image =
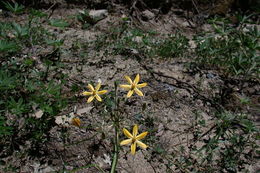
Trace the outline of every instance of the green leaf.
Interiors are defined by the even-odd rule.
[[[14,114],[16,115],[20,115],[28,111],[27,106],[22,98],[19,98],[19,99],[17,102],[12,96],[11,99],[7,102],[9,111]]]
[[[64,40],[53,40],[47,39],[45,40],[48,45],[59,47],[63,45]]]
[[[7,9],[12,12],[16,14],[19,14],[23,12],[24,10],[24,6],[23,5],[19,5],[19,4],[15,2],[13,5],[11,3],[7,2],[3,2],[4,5],[6,9]]]
[[[17,80],[15,76],[11,76],[10,73],[7,72],[3,70],[0,70],[0,91],[5,91],[10,89],[14,89],[17,85]]]
[[[15,36],[18,37],[24,37],[29,35],[29,28],[27,27],[23,27],[20,25],[14,22],[15,23],[12,23],[13,28],[15,32],[14,33]]]
[[[36,17],[41,17],[39,18],[44,17],[49,16],[47,14],[41,11],[33,9],[31,9],[30,12],[30,14]]]
[[[0,40],[0,52],[16,52],[19,48],[16,43],[10,41]]]
[[[61,27],[62,28],[70,26],[68,25],[70,24],[65,21],[61,19],[51,19],[49,22],[50,25],[56,27]]]

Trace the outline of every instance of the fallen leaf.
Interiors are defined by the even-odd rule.
[[[87,107],[77,110],[76,114],[77,113],[79,115],[81,115],[85,113],[89,113],[90,111],[93,107]]]
[[[40,110],[36,111],[33,115],[32,113],[32,117],[35,117],[37,119],[41,118],[44,113],[42,110]]]

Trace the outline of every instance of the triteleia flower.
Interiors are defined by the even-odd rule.
[[[81,94],[87,96],[90,96],[87,101],[87,103],[90,103],[95,98],[99,101],[101,102],[102,100],[100,96],[98,96],[106,93],[107,93],[107,90],[105,90],[99,91],[100,87],[101,87],[101,83],[99,82],[97,86],[95,88],[90,84],[89,83],[87,87],[89,88],[90,92],[85,91]]]
[[[133,154],[134,155],[136,151],[136,145],[140,146],[142,149],[146,149],[148,146],[140,141],[141,139],[145,138],[145,137],[148,133],[149,132],[144,132],[138,135],[137,136],[138,132],[138,126],[136,125],[134,125],[133,130],[133,134],[130,133],[127,129],[123,128],[123,131],[124,135],[128,137],[129,139],[124,140],[120,142],[121,147],[122,145],[126,145],[131,143],[131,154]]]
[[[125,76],[125,78],[129,83],[131,85],[120,85],[120,87],[125,89],[129,90],[127,94],[127,98],[131,97],[132,96],[134,92],[138,95],[141,96],[143,96],[143,93],[137,88],[142,88],[148,85],[146,84],[148,83],[144,83],[138,84],[140,80],[140,76],[141,75],[137,74],[133,82],[129,76]]]

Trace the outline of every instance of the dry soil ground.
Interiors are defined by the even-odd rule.
[[[110,33],[110,28],[116,26],[120,23],[122,13],[113,14],[109,13],[107,17],[88,29],[82,29],[80,23],[72,20],[70,27],[62,29],[51,27],[46,23],[42,23],[65,41],[62,48],[61,61],[64,65],[60,73],[68,74],[68,88],[77,82],[86,85],[91,81],[96,82],[100,79],[105,89],[112,90],[115,80],[125,84],[124,74],[133,77],[138,73],[141,77],[141,82],[147,82],[148,86],[142,89],[145,96],[141,98],[135,95],[129,99],[124,107],[122,115],[125,119],[120,124],[130,130],[134,124],[140,124],[140,131],[150,131],[149,135],[145,141],[150,147],[146,150],[138,150],[135,156],[129,154],[130,147],[122,147],[119,154],[118,172],[145,173],[188,172],[177,163],[185,156],[197,157],[192,151],[192,146],[203,146],[203,140],[197,140],[195,134],[197,126],[195,125],[199,119],[205,120],[205,126],[200,128],[201,134],[206,133],[214,124],[214,113],[217,108],[211,100],[221,93],[225,82],[217,71],[191,69],[190,64],[192,56],[166,59],[156,58],[148,58],[140,53],[130,53],[126,55],[114,55],[92,49],[85,50],[87,57],[81,58],[78,51],[72,51],[73,44],[77,42],[82,44],[95,41],[99,35]],[[73,103],[59,115],[68,114],[75,109],[81,118],[82,124],[80,128],[72,126],[67,129],[65,142],[62,138],[62,128],[57,125],[51,131],[51,139],[44,145],[48,150],[39,157],[31,157],[28,153],[21,157],[20,151],[4,159],[6,163],[10,163],[19,168],[19,172],[52,172],[66,170],[73,170],[80,173],[101,172],[96,165],[105,171],[109,171],[112,160],[113,146],[113,125],[106,110],[102,105],[94,103],[87,104],[85,97],[78,96],[77,102]],[[205,24],[198,29],[193,29],[184,18],[171,13],[156,19],[152,19],[140,24],[141,28],[149,28],[159,33],[172,34],[177,28],[185,35],[190,38],[199,31],[211,30],[210,25]],[[49,18],[60,18],[67,19],[68,16],[77,14],[83,8],[75,7],[67,9],[57,8]],[[23,22],[27,18],[26,14],[20,16],[5,18],[4,20]],[[44,54],[44,49],[36,49],[34,51],[36,57],[40,54]],[[248,165],[252,172],[257,171],[258,164]],[[229,99],[224,106],[232,105],[236,100]],[[125,97],[126,91],[120,89],[119,96]],[[259,107],[259,95],[254,95],[256,102]],[[253,86],[250,90],[259,90],[259,86]],[[120,133],[120,139],[124,139],[124,135]],[[255,110],[254,116],[260,116]],[[84,47],[79,49],[84,52]],[[187,50],[192,52],[192,47]],[[145,104],[146,109],[142,110]],[[82,91],[87,89],[82,87]]]

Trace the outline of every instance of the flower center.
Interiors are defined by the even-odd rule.
[[[136,84],[133,83],[131,87],[131,90],[134,90],[136,88]]]
[[[136,138],[132,138],[132,143],[135,143],[136,142]]]
[[[96,95],[97,92],[95,91],[93,91],[93,95]]]

